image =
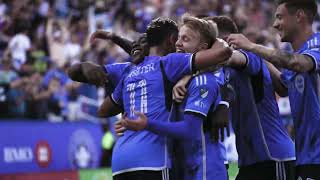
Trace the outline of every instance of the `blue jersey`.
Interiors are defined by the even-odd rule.
[[[122,82],[118,84],[112,96],[113,101],[118,104],[122,104],[125,111],[131,119],[135,119],[134,111],[139,111],[145,114],[149,120],[164,121],[168,121],[170,107],[166,97],[167,83],[163,82],[170,82],[174,83],[183,76],[192,73],[192,54],[178,53],[173,53],[163,57],[155,56],[145,57],[144,61],[136,66],[132,66],[128,72],[123,77]],[[171,160],[168,155],[167,144],[167,138],[155,134],[146,130],[144,131],[125,131],[123,136],[119,138],[113,150],[112,167],[113,175],[138,170],[162,170],[171,166]]]
[[[105,95],[108,96],[112,93],[117,85],[120,81],[123,74],[130,69],[131,63],[127,62],[125,63],[118,63],[108,64],[103,66],[104,69],[108,75],[108,82],[105,86]],[[113,123],[115,120],[114,118],[106,118],[112,123],[109,123],[109,129],[116,139],[118,137],[116,134]]]
[[[219,68],[218,70],[214,72],[214,74],[216,78],[219,85],[224,85],[225,84],[225,80],[223,68]]]
[[[232,125],[236,135],[236,145],[239,158],[239,167],[244,166],[267,160],[281,161],[294,160],[295,158],[294,145],[281,121],[273,87],[269,71],[261,58],[254,54],[249,52],[243,52],[247,60],[247,64],[244,69],[240,70],[225,68],[225,80],[231,84],[235,90],[237,95],[234,103],[231,109],[231,113]]]
[[[116,63],[104,65],[104,68],[108,75],[108,79],[115,87],[121,79],[121,78],[123,74],[126,70],[127,68],[131,66],[131,63],[127,62],[123,63]]]
[[[281,74],[282,82],[287,86],[290,103],[292,114],[294,120],[295,128],[297,165],[310,164],[320,164],[320,94],[320,76],[319,78],[320,70],[320,33],[316,33],[311,36],[297,52],[297,53],[306,55],[312,58],[313,62],[314,60],[315,67],[312,71],[303,73],[299,73],[288,70],[286,70]]]
[[[108,74],[108,78],[109,82],[107,84],[106,90],[106,94],[108,94],[110,95],[114,90],[118,83],[121,79],[122,75],[126,72],[124,71],[128,71],[131,65],[131,63],[127,62],[125,63],[116,63],[104,65],[104,69],[107,73]]]
[[[184,163],[186,167],[184,170],[184,179],[196,180],[204,179],[227,180],[227,175],[226,168],[224,164],[225,159],[221,147],[222,143],[214,143],[210,138],[209,132],[204,132],[204,128],[202,124],[201,134],[198,134],[196,140],[192,141],[182,141],[181,144],[184,154]],[[188,87],[188,94],[185,101],[181,106],[184,110],[184,113],[190,113],[197,114],[204,117],[203,118],[205,121],[211,105],[213,112],[221,99],[219,94],[220,88],[219,83],[219,79],[212,73],[203,73],[193,77]],[[182,115],[179,116],[183,117]]]

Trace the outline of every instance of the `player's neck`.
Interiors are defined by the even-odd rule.
[[[162,56],[166,55],[166,51],[164,50],[165,49],[159,46],[153,46],[155,47],[150,47],[149,56]]]
[[[302,46],[314,33],[312,29],[312,26],[307,26],[304,28],[300,28],[302,29],[298,32],[297,33],[291,44],[292,44],[292,47],[294,50],[295,51],[299,50]]]

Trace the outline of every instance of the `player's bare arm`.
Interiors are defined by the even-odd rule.
[[[130,54],[131,51],[133,46],[131,41],[116,34],[115,33],[103,30],[96,30],[90,37],[90,42],[92,43],[97,39],[106,40],[110,40],[114,43],[121,47],[123,50],[129,54]]]
[[[244,68],[246,66],[247,62],[245,55],[237,50],[233,50],[233,52],[231,58],[227,61],[226,66],[228,66],[234,68]]]
[[[238,49],[240,48],[245,50],[250,51],[260,56],[270,62],[276,66],[288,69],[297,72],[306,72],[311,71],[314,67],[314,63],[310,56],[304,55],[291,53],[280,50],[267,47],[262,45],[256,44],[247,39],[244,35],[240,34],[231,34],[227,39],[227,41],[233,48]]]
[[[181,103],[185,97],[187,93],[187,89],[186,87],[188,83],[192,77],[191,75],[186,75],[177,82],[173,89],[173,97],[174,101],[177,101],[175,102]]]
[[[121,107],[114,102],[112,100],[110,96],[106,97],[102,104],[100,106],[97,113],[98,117],[111,117],[116,115],[122,112],[123,111]]]
[[[103,67],[93,63],[89,62],[85,62],[77,64],[76,64],[72,66],[68,69],[68,75],[72,80],[85,83],[92,84],[98,86],[102,86],[108,81],[107,74],[104,70]]]
[[[217,39],[213,45],[210,49],[200,51],[196,53],[195,60],[195,66],[196,70],[199,70],[206,69],[211,66],[214,65],[220,64],[226,61],[231,57],[232,53],[232,52],[231,48],[226,46],[225,43]]]
[[[181,103],[186,95],[187,91],[186,86],[192,77],[191,75],[187,75],[179,80],[176,84],[173,89],[173,98],[176,102]],[[239,68],[240,67],[244,67],[246,64],[246,58],[243,54],[236,50],[235,49],[232,53],[231,59],[230,57],[229,60],[227,60],[226,66],[235,67]]]

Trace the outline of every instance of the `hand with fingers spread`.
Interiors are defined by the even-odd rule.
[[[225,134],[224,132],[225,128],[227,132],[227,137],[231,136],[230,135],[229,118],[229,111],[228,107],[225,106],[220,104],[221,105],[218,105],[215,111],[209,116],[208,115],[208,120],[211,121],[210,137],[214,142],[218,142],[219,140],[219,139],[223,142],[225,138]]]
[[[114,125],[115,131],[117,135],[118,136],[122,136],[123,134],[126,130],[126,128],[122,125],[122,121],[120,120],[119,120],[115,122]]]
[[[116,130],[117,133],[122,133],[126,130],[138,131],[143,130],[147,127],[148,123],[148,118],[143,113],[134,111],[136,112],[133,113],[139,118],[135,119],[130,119],[128,118],[126,113],[123,115],[121,120],[117,123],[117,127],[118,131]]]
[[[243,49],[249,51],[251,51],[254,46],[254,43],[252,42],[246,37],[242,34],[230,34],[227,39],[227,42],[230,46],[231,47],[235,49]]]
[[[123,123],[127,117],[127,113],[123,113],[121,117],[121,119],[120,119],[114,123],[114,125],[115,131],[118,136],[122,136],[127,129],[125,128],[127,127],[124,127]]]
[[[235,91],[231,85],[229,84],[224,84],[220,89],[222,102],[221,100],[219,104],[213,113],[208,116],[208,118],[211,123],[211,128],[210,133],[211,139],[213,139],[216,143],[219,139],[224,142],[225,133],[224,132],[225,128],[227,132],[227,137],[231,136],[230,135],[229,118],[229,105],[233,105],[232,104],[235,100],[236,96]]]
[[[97,39],[108,40],[113,38],[114,37],[114,33],[108,31],[102,30],[98,30],[94,32],[90,37],[90,43],[92,43]]]
[[[192,77],[191,75],[186,75],[188,76],[185,76],[179,80],[176,84],[173,89],[173,100],[177,102],[177,103],[181,103],[185,97],[187,93],[187,89],[186,87],[188,83]]]

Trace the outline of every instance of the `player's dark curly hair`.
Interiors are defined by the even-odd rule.
[[[317,5],[315,1],[316,0],[278,0],[277,4],[278,6],[285,3],[285,7],[287,8],[289,13],[292,14],[296,13],[297,10],[302,9],[306,14],[308,18],[309,23],[311,23],[313,22],[315,17],[317,13]]]
[[[147,40],[150,47],[153,46],[159,45],[164,42],[166,38],[173,34],[177,36],[178,36],[178,32],[179,32],[177,23],[169,18],[164,17],[160,17],[151,21],[147,28],[146,32],[147,36]]]

